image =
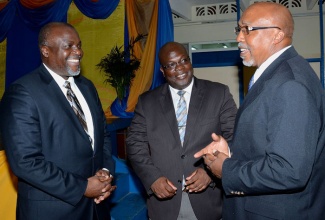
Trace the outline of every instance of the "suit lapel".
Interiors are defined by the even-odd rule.
[[[200,86],[200,82],[195,78],[194,77],[194,82],[191,94],[190,103],[188,111],[188,116],[186,125],[186,129],[183,146],[185,148],[186,144],[192,135],[193,132],[197,126],[197,121],[204,97],[205,89]]]
[[[79,77],[75,77],[75,82],[86,101],[91,114],[92,119],[93,123],[94,131],[94,139],[97,140],[98,140],[97,135],[98,137],[98,128],[97,130],[98,126],[102,126],[100,125],[98,125],[98,119],[97,121],[98,115],[94,112],[96,108],[96,99],[90,95],[92,94],[91,90],[92,91],[82,78],[80,75]],[[97,141],[95,141],[94,150],[95,152],[96,148],[96,145]],[[85,134],[87,134],[86,133],[81,126],[82,129]],[[86,135],[87,137],[87,141],[88,139],[88,135]],[[78,120],[79,124],[81,123]]]
[[[87,141],[89,141],[88,136],[85,132],[74,112],[69,103],[66,97],[62,92],[58,85],[51,75],[43,65],[41,65],[40,70],[40,77],[50,88],[45,91],[51,92],[50,96],[57,105],[62,107],[63,111],[66,112],[66,113],[71,120],[71,123],[73,123],[77,131],[78,130]],[[80,83],[80,79],[76,78],[75,77],[78,87],[84,96],[89,106],[90,106],[91,101],[90,103],[91,98],[89,98],[90,96],[85,88],[85,87],[84,83]]]
[[[75,123],[76,127],[80,127],[82,128],[83,127],[78,125],[80,125],[80,123],[76,117],[66,97],[62,92],[58,85],[51,75],[43,65],[41,65],[39,69],[40,69],[40,77],[45,84],[50,88],[45,90],[51,93],[50,95],[49,95],[58,106],[62,106],[63,109],[69,117],[70,118],[72,119],[73,123]]]
[[[177,123],[174,106],[173,103],[169,88],[167,83],[165,83],[162,88],[162,92],[160,97],[159,98],[160,105],[162,110],[162,113],[165,118],[165,120],[169,125],[171,131],[175,139],[175,140],[179,142],[179,145],[181,145],[179,134],[178,130]]]
[[[243,111],[258,97],[263,90],[267,81],[271,79],[276,73],[278,73],[277,69],[281,64],[281,63],[290,58],[297,55],[297,53],[293,47],[292,47],[288,49],[283,53],[272,63],[267,67],[258,80],[257,80],[252,88],[245,97],[244,101],[240,107],[237,114],[236,120],[236,124],[237,124],[237,120],[240,116]]]

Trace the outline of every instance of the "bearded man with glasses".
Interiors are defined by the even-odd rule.
[[[223,210],[223,220],[262,219],[308,219],[319,220],[324,219],[325,213],[325,102],[324,91],[316,74],[307,61],[297,53],[292,44],[292,40],[294,29],[294,20],[289,10],[285,6],[275,3],[267,2],[253,3],[243,14],[235,29],[240,55],[244,65],[258,67],[251,81],[251,87],[239,109],[237,114],[233,140],[229,145],[231,157],[228,152],[228,144],[221,136],[213,135],[214,141],[205,148],[195,154],[196,158],[203,156],[205,162],[214,174],[221,179],[225,195]]]

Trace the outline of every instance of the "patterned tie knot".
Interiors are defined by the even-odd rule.
[[[65,88],[70,89],[71,89],[71,86],[69,81],[65,81],[64,86]]]
[[[185,92],[186,91],[181,90],[176,93],[182,98],[184,96]]]

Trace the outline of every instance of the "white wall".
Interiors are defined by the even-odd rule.
[[[237,107],[239,107],[239,82],[238,71],[237,67],[215,67],[211,68],[195,68],[194,71],[194,75],[198,78],[203,79],[207,79],[215,82],[219,82],[229,86],[230,91],[233,96],[236,103]]]
[[[220,23],[198,24],[186,25],[176,24],[174,30],[174,40],[181,43],[198,43],[203,42],[224,41],[235,40],[234,27],[237,25],[236,22],[224,22]],[[306,58],[320,58],[320,35],[319,16],[310,16],[308,17],[294,17],[295,25],[295,29],[293,41],[293,44],[299,54]],[[215,67],[211,68],[196,68],[193,73],[199,78],[208,79],[208,80],[220,82],[228,85],[237,105],[239,106],[239,93],[238,74],[237,67]],[[311,63],[311,65],[319,77],[320,75],[320,67],[319,63]]]

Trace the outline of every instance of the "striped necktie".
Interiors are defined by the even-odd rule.
[[[182,144],[183,145],[185,133],[187,117],[187,109],[186,102],[184,97],[185,91],[179,90],[177,93],[180,97],[179,101],[177,105],[176,115],[178,126],[179,133],[181,142]]]
[[[77,116],[82,126],[87,133],[88,135],[88,129],[84,113],[78,100],[76,96],[72,90],[69,81],[65,81],[64,87],[67,88],[67,98],[73,110]]]

